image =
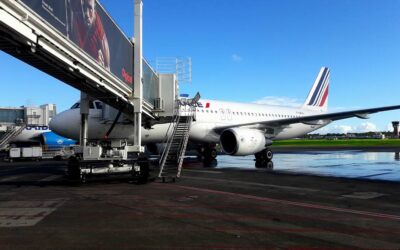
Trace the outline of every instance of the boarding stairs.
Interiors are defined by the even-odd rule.
[[[195,107],[191,105],[187,106],[183,106],[182,103],[178,103],[178,108],[167,134],[166,146],[160,158],[159,164],[160,166],[160,171],[158,177],[162,179],[164,183],[166,179],[170,179],[173,181],[180,176],[182,168],[183,160],[185,156],[186,149],[188,142],[190,130],[190,127],[194,119],[195,111]],[[169,132],[172,130],[172,133]]]
[[[21,133],[26,127],[25,123],[24,125],[19,126],[15,126],[11,127],[1,136],[0,141],[0,151],[6,149],[10,141],[11,141]]]

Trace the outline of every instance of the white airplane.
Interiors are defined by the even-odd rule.
[[[31,143],[38,142],[40,138],[40,136],[44,133],[51,132],[51,131],[48,126],[27,126],[24,130],[11,141],[13,143]]]
[[[200,146],[205,160],[210,161],[216,158],[217,154],[215,148],[216,144],[220,144],[224,153],[235,156],[256,155],[256,165],[262,166],[272,160],[273,154],[269,148],[273,141],[299,137],[325,126],[333,121],[354,117],[367,119],[369,114],[391,110],[400,109],[400,105],[331,113],[327,112],[330,72],[328,68],[322,67],[303,105],[297,108],[264,105],[210,100],[201,100],[196,110],[195,119],[190,128],[190,135],[189,139],[192,144]],[[59,114],[51,120],[50,127],[56,133],[68,138],[78,139],[80,132],[80,116],[79,103],[75,103],[71,109]],[[101,111],[103,104],[99,101],[94,101],[89,112],[89,140],[103,139],[111,125],[102,120]],[[142,143],[149,145],[164,142],[170,124],[157,124],[150,129],[142,128]],[[133,141],[132,124],[119,123],[108,137],[110,139],[117,139],[128,138]]]

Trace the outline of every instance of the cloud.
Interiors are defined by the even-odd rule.
[[[313,132],[313,133],[322,134],[337,133],[339,134],[356,133],[377,132],[378,130],[377,126],[373,123],[369,122],[364,122],[356,126],[346,125],[329,125]]]
[[[370,122],[365,122],[361,123],[361,124],[357,126],[357,132],[362,132],[360,133],[369,132],[374,132],[378,131],[377,126],[374,124]]]
[[[345,134],[354,132],[354,128],[352,126],[346,125],[330,125],[326,127],[324,127],[312,133],[323,134],[328,134],[332,133]]]
[[[243,61],[243,58],[239,55],[235,53],[233,54],[232,54],[231,58],[233,62],[234,62],[238,63]]]
[[[281,106],[294,107],[298,107],[302,105],[302,102],[295,98],[284,97],[274,96],[268,96],[253,102],[253,103],[266,105]]]

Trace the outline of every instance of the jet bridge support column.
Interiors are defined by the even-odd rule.
[[[134,0],[134,37],[135,35],[134,44],[134,81],[133,85],[134,85],[132,100],[134,105],[134,115],[133,113],[134,121],[134,152],[139,153],[145,152],[141,144],[141,134],[142,114],[143,110],[142,106],[143,100],[143,61],[142,38],[142,11],[143,7],[142,0]]]
[[[83,147],[87,146],[88,136],[88,125],[89,109],[89,105],[90,99],[88,95],[86,93],[82,92],[81,91],[80,108],[81,119],[80,138],[80,143],[81,147]]]

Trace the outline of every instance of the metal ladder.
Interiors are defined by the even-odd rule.
[[[0,150],[5,150],[9,142],[21,133],[26,127],[26,125],[25,124],[18,127],[13,127],[5,132],[1,138],[0,139]]]
[[[190,127],[192,122],[194,118],[194,114],[195,108],[192,106],[187,106],[183,112],[181,109],[181,104],[178,104],[177,114],[175,115],[172,123],[170,129],[173,129],[172,134],[168,137],[165,148],[159,162],[160,166],[160,171],[158,177],[162,179],[164,183],[166,178],[171,178],[173,182],[175,179],[180,177],[183,162],[189,137]],[[169,134],[169,131],[166,133]]]

